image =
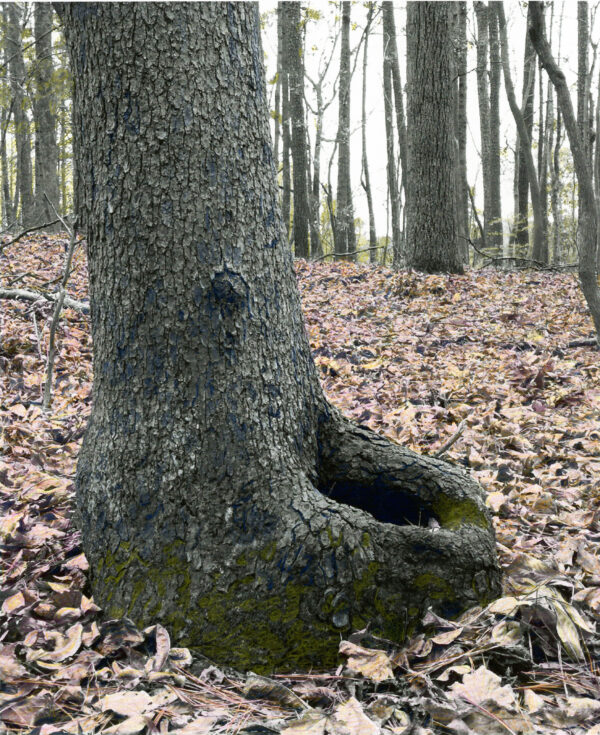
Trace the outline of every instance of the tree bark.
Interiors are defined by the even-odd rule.
[[[361,163],[362,169],[362,185],[364,189],[367,200],[369,223],[369,259],[371,263],[377,263],[377,240],[374,211],[369,169],[367,150],[366,121],[366,98],[367,78],[368,56],[368,45],[375,7],[373,2],[368,3],[367,19],[364,40],[362,86],[362,108],[361,129],[362,159]]]
[[[342,21],[339,90],[339,112],[337,138],[338,146],[337,193],[336,212],[334,233],[335,251],[339,255],[356,251],[356,239],[354,225],[354,212],[351,185],[350,160],[350,107],[351,85],[350,44],[350,22],[351,4],[350,0],[342,0]],[[355,260],[355,255],[349,258]]]
[[[488,12],[489,20],[490,81],[490,112],[489,116],[490,134],[489,160],[490,174],[491,207],[489,220],[491,227],[489,244],[502,252],[503,244],[502,198],[501,179],[500,142],[500,92],[502,69],[500,53],[497,17],[493,9],[494,2],[492,1]]]
[[[492,216],[491,151],[490,110],[488,63],[489,51],[489,22],[490,11],[486,3],[478,1],[474,3],[477,23],[477,82],[480,128],[481,154],[481,162],[484,198],[484,227],[486,244],[491,245],[492,232],[493,228]]]
[[[293,166],[293,232],[294,252],[296,257],[309,258],[309,218],[308,203],[306,137],[304,103],[304,69],[301,30],[301,12],[300,1],[284,2],[284,12],[287,16],[287,43],[283,52],[286,56],[286,67],[288,71],[289,86],[292,160]]]
[[[409,135],[409,147],[407,181],[407,244],[412,267],[427,272],[451,272],[462,273],[463,269],[458,247],[454,201],[454,183],[453,56],[450,2],[416,2],[407,3],[407,128]]]
[[[87,222],[94,363],[93,409],[77,467],[77,513],[95,598],[109,616],[129,615],[139,626],[158,621],[168,626],[172,638],[219,662],[260,671],[335,664],[340,635],[370,623],[372,632],[400,641],[413,628],[428,605],[447,616],[500,593],[493,530],[480,488],[464,472],[442,461],[417,455],[345,420],[323,397],[308,343],[274,175],[257,5],[246,3],[59,3],[75,77],[75,154],[79,163]],[[426,525],[434,517],[442,525],[437,531]]]
[[[393,17],[393,6],[390,0],[386,0],[382,3],[383,13],[383,82],[387,161],[386,165],[388,192],[390,204],[392,229],[392,247],[394,264],[398,267],[402,252],[398,182],[396,168],[396,157],[394,141],[394,114],[392,58],[392,38],[395,44],[395,30],[389,19]]]
[[[457,223],[459,239],[459,248],[462,261],[468,263],[469,253],[468,249],[469,227],[469,191],[467,175],[467,42],[466,30],[467,12],[466,2],[462,0],[454,3],[456,24],[456,66],[457,78],[455,86],[456,105],[455,126],[455,135],[457,140],[458,154],[456,163],[457,171],[456,175],[457,197]]]
[[[35,223],[35,216],[32,183],[31,150],[31,140],[28,116],[26,110],[26,100],[25,93],[26,73],[21,40],[21,9],[18,3],[7,3],[8,20],[6,40],[9,60],[12,94],[14,100],[13,111],[15,127],[15,136],[17,152],[17,180],[19,189],[20,207],[20,220],[23,227],[27,227]]]
[[[394,236],[394,209],[392,204],[392,224],[394,248],[394,266],[399,267],[406,261],[403,232],[400,223],[401,191],[403,191],[406,199],[406,175],[408,163],[408,146],[403,97],[394,13],[394,8],[392,0],[384,0],[382,4],[384,47],[388,59],[394,96],[393,106],[395,111],[396,128],[398,139],[398,145],[400,165],[400,188],[396,181],[397,211],[397,226],[398,234]]]
[[[519,132],[520,144],[520,153],[526,164],[532,203],[534,224],[534,249],[539,252],[543,252],[544,244],[543,217],[539,184],[531,148],[531,144],[526,121],[517,103],[511,76],[508,54],[508,43],[506,29],[506,23],[503,2],[496,2],[495,7],[499,25],[501,52],[505,86],[508,101]],[[531,9],[531,2],[528,8]]]
[[[285,52],[288,42],[287,23],[288,17],[285,11],[286,2],[278,1],[278,12],[282,22],[282,63],[280,69],[281,79],[282,141],[282,210],[286,231],[286,238],[290,237],[291,205],[291,169],[290,164],[291,142],[290,119],[289,77],[288,62],[288,56]]]
[[[34,6],[35,60],[35,76],[36,92],[33,103],[33,110],[35,125],[35,221],[40,224],[56,220],[55,210],[59,212],[60,202],[58,171],[58,151],[56,139],[56,116],[53,108],[56,102],[53,84],[52,38],[53,14],[52,4],[36,2]]]
[[[581,135],[574,112],[568,87],[564,74],[555,62],[545,34],[543,2],[530,2],[529,9],[528,30],[533,45],[556,90],[558,104],[562,113],[573,157],[580,198],[582,205],[579,226],[579,276],[581,287],[593,320],[597,339],[600,345],[600,292],[597,282],[596,254],[598,234],[598,216],[592,178],[592,173],[584,141],[585,137]]]
[[[525,39],[522,99],[521,111],[527,136],[526,140],[519,130],[517,143],[518,157],[518,165],[516,169],[517,183],[518,212],[515,216],[515,245],[529,246],[529,190],[532,185],[530,179],[530,171],[528,163],[528,155],[525,149],[527,140],[531,153],[531,145],[533,128],[535,83],[535,53],[527,33]]]

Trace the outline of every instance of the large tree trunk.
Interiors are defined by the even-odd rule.
[[[350,34],[350,20],[351,4],[350,0],[342,0],[342,23],[339,84],[339,112],[337,138],[338,148],[337,193],[334,240],[336,253],[340,255],[347,253],[353,253],[356,249],[356,239],[354,225],[354,212],[351,185],[350,156],[350,101],[351,93]],[[354,255],[348,257],[355,259]]]
[[[95,598],[109,616],[128,615],[139,624],[166,623],[174,639],[234,666],[265,670],[334,664],[340,636],[369,622],[372,632],[400,641],[430,605],[447,616],[500,593],[493,531],[480,488],[462,471],[440,460],[419,456],[345,420],[325,401],[310,353],[292,263],[279,208],[268,119],[257,6],[247,3],[123,3],[71,4],[60,4],[75,78],[75,154],[80,165],[83,207],[87,223],[94,360],[94,405],[77,467],[77,510]],[[434,518],[442,525],[437,530],[427,525]]]
[[[450,2],[416,2],[407,3],[407,128],[409,135],[409,147],[407,181],[407,242],[411,266],[419,270],[463,273],[463,267],[459,253],[456,226],[454,187],[453,73],[454,69]]]
[[[579,227],[579,277],[582,290],[593,320],[597,339],[600,345],[600,290],[597,283],[596,255],[598,235],[598,215],[592,177],[592,171],[585,143],[585,129],[582,135],[575,116],[567,83],[564,74],[555,62],[545,34],[543,2],[529,2],[528,27],[530,38],[542,64],[553,84],[557,95],[557,103],[562,113],[573,157],[581,204]]]
[[[25,91],[26,75],[21,38],[21,8],[17,2],[7,4],[8,15],[7,36],[7,45],[12,93],[14,102],[13,108],[17,154],[17,179],[19,190],[21,224],[25,227],[35,224],[35,217],[32,184],[31,149],[31,139],[29,125],[29,120],[26,110],[26,102]]]
[[[53,111],[53,71],[52,48],[53,9],[51,4],[35,2],[34,10],[35,50],[36,54],[35,69],[36,92],[33,103],[33,109],[35,125],[35,215],[38,224],[54,221],[59,207],[58,150],[56,140],[56,117]]]
[[[294,252],[296,257],[309,258],[309,216],[308,205],[306,137],[304,107],[304,75],[301,30],[301,13],[300,2],[284,2],[284,12],[287,16],[287,45],[282,52],[287,56],[286,65],[289,75],[290,117],[292,133],[293,191],[293,232]]]

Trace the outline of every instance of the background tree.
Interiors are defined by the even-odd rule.
[[[336,660],[340,633],[370,623],[372,632],[399,640],[430,605],[447,616],[500,592],[491,521],[480,489],[459,469],[443,461],[422,457],[344,419],[324,398],[311,357],[274,177],[257,8],[249,3],[58,4],[63,19],[75,77],[75,153],[81,177],[83,218],[87,226],[94,361],[94,403],[77,470],[77,510],[95,598],[110,617],[127,614],[140,625],[147,621],[167,623],[174,639],[199,647],[208,657],[245,669],[329,665]],[[127,166],[128,178],[119,177],[117,166]],[[426,525],[435,519],[442,526],[434,532]]]
[[[6,41],[11,82],[12,98],[12,108],[14,120],[17,155],[17,183],[19,196],[20,214],[20,222],[25,228],[35,224],[35,215],[32,182],[31,147],[30,123],[27,112],[27,100],[25,92],[26,74],[21,37],[22,7],[19,3],[7,3],[7,30]]]
[[[468,81],[467,66],[467,39],[466,35],[467,5],[464,0],[453,3],[455,31],[455,59],[456,79],[454,87],[455,105],[455,135],[457,143],[456,174],[455,175],[458,243],[461,259],[464,263],[468,263],[469,211],[469,196],[467,172],[467,85]]]
[[[291,129],[291,146],[293,169],[293,237],[295,257],[307,258],[309,254],[309,208],[307,184],[308,167],[307,162],[307,139],[305,126],[304,99],[304,70],[301,25],[301,13],[300,2],[283,2],[287,42],[283,50],[286,57],[286,66],[288,74],[289,94],[289,106]]]
[[[337,136],[338,156],[336,210],[334,232],[335,250],[337,254],[342,255],[356,251],[356,239],[354,225],[354,210],[352,197],[350,163],[350,105],[351,91],[350,23],[351,5],[350,0],[342,0],[341,39],[339,86],[339,114]],[[351,259],[356,258],[352,254]]]
[[[456,234],[454,186],[453,52],[451,7],[449,2],[427,2],[407,3],[407,98],[408,161],[407,184],[407,241],[411,266],[429,272],[463,272]]]
[[[597,281],[596,255],[598,231],[598,213],[594,191],[591,166],[585,141],[588,128],[580,128],[574,112],[568,87],[564,74],[554,60],[545,32],[543,2],[529,2],[528,27],[530,38],[543,66],[553,83],[567,132],[575,166],[581,204],[579,226],[580,239],[579,266],[579,278],[583,293],[592,317],[596,333],[596,339],[600,345],[600,292]],[[579,41],[587,44],[587,35],[579,34]]]
[[[371,263],[377,262],[377,240],[373,202],[368,161],[366,127],[367,120],[366,111],[367,67],[368,57],[368,45],[375,9],[375,4],[371,1],[368,6],[367,20],[364,35],[362,82],[361,130],[362,157],[361,160],[361,183],[364,189],[367,201],[369,220],[369,259]]]

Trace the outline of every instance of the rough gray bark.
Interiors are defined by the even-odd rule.
[[[140,625],[162,621],[176,640],[221,663],[262,670],[332,665],[336,660],[340,635],[370,623],[372,632],[400,641],[430,605],[446,616],[500,593],[493,531],[480,488],[462,471],[443,461],[419,456],[345,420],[323,397],[305,333],[291,256],[278,203],[266,98],[257,5],[248,3],[59,4],[74,72],[76,109],[75,152],[81,171],[83,209],[87,220],[94,363],[93,409],[77,467],[77,509],[95,598],[109,616],[128,615]],[[442,525],[437,531],[427,525],[434,517]],[[121,176],[115,166],[127,167],[128,177]]]
[[[20,221],[23,227],[27,227],[35,223],[35,216],[32,183],[31,144],[30,125],[26,109],[26,99],[25,92],[26,72],[22,48],[21,31],[21,20],[22,14],[20,4],[16,3],[7,3],[7,12],[8,20],[6,38],[11,84],[12,95],[14,100],[13,109],[17,155],[17,182],[19,190],[20,208]]]
[[[58,149],[56,139],[56,117],[53,107],[54,103],[52,45],[53,10],[51,4],[35,2],[34,8],[35,60],[34,73],[36,90],[33,102],[33,111],[35,126],[35,218],[37,223],[49,222],[56,219],[54,208],[59,212],[60,200],[58,170]]]
[[[277,49],[277,74],[275,91],[274,130],[274,162],[277,173],[279,171],[279,155],[281,135],[281,95],[282,81],[281,76],[283,47],[282,30],[282,22],[283,3],[278,1],[277,10],[277,38],[278,42]]]
[[[521,113],[524,121],[524,127],[527,133],[526,140],[519,131],[516,150],[518,151],[516,170],[517,181],[518,213],[515,214],[514,231],[515,245],[529,246],[529,231],[528,227],[529,213],[529,191],[531,186],[527,152],[525,146],[531,147],[534,115],[535,74],[536,67],[535,53],[528,34],[526,34],[525,42],[522,97]]]
[[[335,254],[342,255],[356,251],[356,238],[354,226],[354,212],[351,185],[350,160],[350,99],[351,95],[350,32],[350,22],[351,4],[350,0],[342,0],[342,22],[339,85],[339,111],[337,136],[338,150],[338,156],[336,206],[334,233]],[[349,258],[356,259],[354,255]]]
[[[562,113],[573,157],[580,198],[582,204],[579,225],[579,276],[581,287],[593,320],[597,339],[600,345],[600,290],[597,283],[596,253],[598,234],[598,215],[593,185],[592,170],[584,141],[586,131],[581,135],[573,108],[567,83],[564,74],[555,61],[545,34],[543,2],[529,2],[528,27],[530,38],[542,64],[553,84],[557,95],[557,103]]]
[[[452,83],[454,74],[450,2],[416,2],[407,3],[407,128],[409,136],[407,183],[407,241],[410,263],[414,268],[428,272],[462,272],[463,268],[459,253],[454,202],[454,132]]]
[[[284,13],[286,17],[287,43],[283,51],[286,58],[285,64],[288,71],[289,86],[292,160],[293,166],[293,232],[294,252],[296,257],[309,258],[309,212],[308,207],[306,135],[304,105],[304,69],[301,30],[301,11],[300,2],[294,1],[283,3]]]
[[[538,152],[537,168],[540,193],[543,236],[536,241],[532,250],[532,259],[537,262],[547,264],[549,259],[548,234],[548,215],[547,158],[547,132],[544,117],[545,113],[544,96],[544,79],[542,66],[540,61],[538,72],[538,92],[539,98],[538,121]],[[548,99],[546,99],[546,114],[548,111]],[[542,247],[537,250],[536,245]]]
[[[544,245],[543,241],[544,237],[542,205],[537,173],[533,159],[530,139],[526,120],[517,103],[511,76],[508,54],[508,45],[504,7],[503,2],[496,2],[495,7],[499,28],[502,64],[503,68],[505,88],[510,108],[516,123],[519,134],[520,144],[520,156],[524,160],[527,171],[527,177],[531,194],[533,217],[534,251],[543,252]],[[528,12],[532,9],[530,3]]]
[[[366,28],[365,26],[362,79],[362,105],[361,132],[362,154],[361,167],[362,165],[362,174],[361,183],[364,189],[367,200],[369,223],[369,259],[371,263],[377,263],[377,240],[374,211],[367,152],[366,119],[366,94],[367,78],[368,56],[368,45],[374,12],[374,3],[370,2],[368,5]]]
[[[392,38],[395,46],[395,29],[389,18],[393,19],[393,6],[390,0],[386,0],[382,3],[383,15],[383,79],[384,107],[386,138],[386,162],[387,184],[390,206],[392,229],[392,241],[393,261],[396,266],[400,264],[402,249],[400,221],[400,207],[397,174],[396,169],[396,157],[394,141],[394,112],[392,58]]]

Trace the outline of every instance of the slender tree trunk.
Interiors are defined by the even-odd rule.
[[[391,0],[383,0],[382,5],[384,44],[384,50],[388,54],[394,95],[394,106],[400,165],[400,188],[396,182],[398,204],[397,208],[399,211],[401,204],[401,189],[406,199],[406,174],[408,163],[408,146],[402,86],[401,79],[393,3]],[[401,214],[398,212],[398,222],[397,226],[399,234],[397,246],[394,242],[394,265],[399,266],[406,260],[405,243],[399,219]],[[392,207],[392,221],[394,216]]]
[[[12,111],[12,105],[8,107],[3,106],[1,115],[2,133],[0,140],[0,153],[2,184],[2,211],[4,226],[9,228],[15,223],[16,213],[11,192],[9,167],[7,153],[6,137]]]
[[[502,68],[500,54],[497,16],[493,9],[492,1],[488,13],[490,62],[490,113],[489,117],[490,131],[489,163],[490,171],[491,208],[489,220],[491,225],[490,236],[490,244],[502,253],[503,245],[502,196],[501,181],[500,140],[500,92]]]
[[[336,223],[334,237],[336,254],[342,255],[356,250],[356,239],[354,227],[354,212],[351,187],[350,158],[350,104],[351,88],[350,41],[350,20],[351,4],[350,0],[342,0],[342,24],[339,85],[339,114],[337,138],[338,144],[338,166],[336,215],[335,219]],[[350,259],[356,259],[353,254]]]
[[[317,100],[317,112],[315,124],[315,142],[313,164],[312,189],[311,193],[312,201],[313,225],[315,232],[315,237],[311,233],[311,248],[314,257],[319,257],[323,255],[323,246],[320,229],[321,229],[320,205],[321,197],[321,175],[320,171],[321,165],[322,129],[324,111],[321,84],[316,88]],[[316,247],[312,247],[312,240]]]
[[[583,293],[594,323],[597,338],[600,345],[600,290],[597,283],[596,255],[598,231],[598,215],[593,187],[592,172],[585,144],[586,128],[583,136],[574,112],[568,87],[564,74],[555,62],[545,34],[543,2],[529,2],[529,33],[536,51],[556,90],[558,104],[562,112],[574,162],[578,185],[580,200],[582,204],[579,226],[579,277]]]
[[[456,61],[457,81],[455,87],[456,100],[455,133],[458,145],[457,176],[457,224],[459,236],[459,247],[463,262],[468,264],[469,212],[469,192],[467,176],[467,84],[468,80],[467,67],[467,39],[466,32],[467,8],[465,0],[454,3],[456,15]]]
[[[17,178],[19,190],[20,206],[20,221],[24,228],[35,224],[35,216],[32,183],[31,150],[31,139],[26,106],[25,87],[26,75],[21,38],[21,6],[17,3],[7,3],[8,20],[6,41],[8,51],[12,93],[14,101],[13,110],[15,126],[15,136],[17,152]]]
[[[286,56],[286,66],[288,70],[290,107],[290,117],[292,132],[293,194],[293,230],[294,250],[296,257],[305,258],[309,257],[309,211],[308,207],[306,135],[304,105],[304,71],[301,29],[301,12],[300,1],[284,2],[284,12],[288,17],[286,25],[287,33],[287,44],[284,52]]]
[[[36,2],[34,6],[35,59],[35,74],[36,92],[33,103],[33,109],[35,125],[35,216],[39,224],[56,220],[55,210],[59,209],[58,151],[56,137],[55,93],[53,86],[52,35],[53,19],[52,4]]]
[[[463,272],[463,267],[459,253],[456,229],[454,186],[454,160],[453,99],[452,88],[454,72],[451,15],[451,4],[447,2],[412,2],[407,3],[407,128],[409,135],[409,150],[407,180],[407,241],[411,267],[428,272]]]
[[[532,251],[532,257],[535,261],[547,264],[549,259],[548,236],[548,207],[547,184],[547,150],[546,131],[544,119],[544,114],[548,112],[544,105],[544,81],[542,65],[539,62],[538,77],[539,105],[538,124],[538,158],[537,165],[541,204],[543,236],[540,240],[542,247],[539,251],[534,247]]]
[[[400,641],[430,607],[446,617],[501,592],[493,531],[482,491],[462,470],[442,461],[418,455],[347,421],[327,403],[320,388],[303,324],[291,253],[286,244],[274,175],[257,5],[242,3],[99,3],[94,5],[56,4],[63,18],[75,79],[75,153],[81,167],[83,219],[87,225],[94,362],[94,404],[77,469],[77,509],[95,599],[109,616],[128,616],[141,626],[157,621],[169,627],[171,637],[215,660],[245,669],[265,670],[334,665],[341,635],[369,624],[372,633]],[[115,172],[115,164],[128,164],[127,187]],[[126,121],[119,113],[126,99],[132,110]],[[426,527],[436,518],[441,528]]]
[[[529,245],[529,231],[528,227],[529,213],[529,191],[531,184],[528,171],[527,154],[524,149],[525,143],[521,133],[519,133],[517,145],[519,151],[518,160],[518,167],[516,171],[517,178],[518,212],[515,218],[515,244],[524,248]],[[526,139],[531,146],[534,115],[535,73],[536,66],[535,53],[528,35],[526,35],[525,42],[522,98],[521,112],[524,122],[527,135]]]
[[[277,6],[277,39],[278,43],[277,48],[277,75],[275,91],[275,101],[274,142],[274,162],[276,170],[279,174],[280,147],[281,135],[281,116],[282,118],[281,103],[282,75],[281,71],[282,67],[283,45],[282,10],[285,4],[280,1]]]
[[[554,228],[553,233],[553,246],[552,263],[561,263],[562,247],[562,205],[561,190],[562,192],[561,179],[560,152],[562,136],[562,118],[559,107],[557,105],[556,118],[556,136],[553,150],[552,167],[551,196],[551,202]]]
[[[371,249],[369,253],[369,259],[371,263],[377,263],[377,241],[374,211],[370,179],[367,151],[366,120],[366,95],[367,79],[368,57],[368,46],[369,38],[375,7],[373,2],[368,3],[367,19],[364,39],[363,62],[362,89],[362,106],[361,131],[362,153],[362,185],[365,191],[367,201],[369,220],[369,246]]]
[[[477,82],[479,109],[481,152],[481,162],[484,197],[484,220],[485,240],[488,245],[492,244],[491,239],[493,227],[492,220],[492,214],[493,206],[492,202],[491,163],[490,105],[489,92],[488,58],[489,54],[489,21],[490,11],[485,2],[478,1],[474,3],[477,23]]]
[[[280,69],[281,79],[282,141],[282,212],[288,239],[290,234],[291,200],[291,171],[290,164],[291,142],[290,119],[289,76],[288,64],[289,56],[285,51],[289,42],[287,30],[287,15],[285,11],[286,2],[278,1],[278,12],[282,22],[282,61]]]
[[[502,63],[504,74],[504,82],[509,104],[519,132],[521,155],[526,165],[531,194],[534,222],[534,250],[542,253],[544,249],[543,236],[543,219],[540,190],[535,166],[532,153],[530,139],[525,118],[517,103],[511,76],[508,54],[508,43],[506,29],[506,25],[503,2],[497,2],[495,5],[499,26]]]
[[[393,82],[391,45],[393,36],[393,26],[390,26],[390,16],[393,20],[393,7],[390,0],[385,0],[382,4],[383,10],[383,81],[387,160],[387,181],[390,204],[392,229],[392,243],[393,261],[395,266],[399,266],[402,250],[398,182],[396,168],[396,156],[394,143]]]

